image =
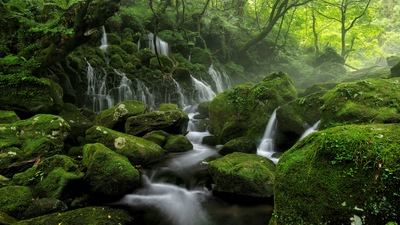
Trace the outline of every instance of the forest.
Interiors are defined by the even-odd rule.
[[[379,224],[394,225],[400,223],[400,139],[398,135],[400,116],[400,0],[23,0],[0,0],[0,224],[157,224],[168,225],[271,224]]]

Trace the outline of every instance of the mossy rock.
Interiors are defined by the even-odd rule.
[[[319,92],[325,92],[332,89],[337,86],[338,83],[328,82],[324,83],[320,83],[314,84],[310,87],[306,88],[303,93],[299,94],[298,98],[299,97],[305,97],[314,93]]]
[[[36,217],[52,213],[61,212],[65,211],[68,209],[67,205],[63,202],[57,199],[53,198],[43,198],[41,199],[34,199],[32,203],[24,213],[23,216],[24,219]]]
[[[109,65],[114,68],[120,69],[124,67],[124,61],[120,55],[116,54],[111,57],[109,61]]]
[[[136,53],[138,51],[138,47],[137,44],[134,43],[130,41],[125,41],[121,44],[121,48],[127,53],[131,55],[132,54]]]
[[[219,142],[219,141],[217,137],[212,135],[208,136],[203,137],[202,141],[202,145],[203,144],[211,146],[215,146],[220,143]]]
[[[40,113],[57,113],[61,108],[63,103],[62,100],[62,88],[57,84],[45,78],[38,78],[31,76],[26,76],[13,74],[11,75],[4,75],[0,76],[0,87],[1,91],[0,94],[1,109],[14,111],[27,117]],[[22,90],[21,87],[25,87]]]
[[[161,147],[164,147],[165,144],[167,139],[170,135],[164,131],[160,130],[155,130],[157,131],[152,131],[144,135],[143,138],[144,139],[151,141],[155,143]]]
[[[179,110],[179,106],[177,104],[167,103],[163,103],[159,106],[159,110],[162,111],[177,110]]]
[[[157,69],[164,72],[169,73],[171,72],[174,66],[174,64],[171,59],[164,55],[159,54],[159,57],[158,55],[161,65],[161,67],[157,58],[158,57],[154,57],[150,59],[149,68],[153,70],[155,70]]]
[[[150,59],[154,57],[154,53],[148,48],[142,48],[144,49],[140,49],[138,53],[137,54],[137,55],[140,60],[141,64],[147,66],[145,67],[149,67],[150,61]]]
[[[120,197],[125,194],[132,192],[132,191],[140,186],[140,176],[139,171],[132,166],[127,158],[111,150],[102,144],[97,143],[95,144],[88,144],[84,146],[84,152],[82,161],[83,165],[87,167],[87,170],[84,179],[89,185],[90,192],[95,195],[99,195],[113,197]]]
[[[101,143],[103,144],[117,153],[124,156],[128,158],[131,163],[135,165],[140,165],[145,164],[158,159],[164,155],[164,152],[162,148],[156,144],[152,142],[142,138],[130,135],[99,126],[95,126],[87,130],[86,134],[86,138],[89,143]]]
[[[209,67],[210,67],[212,62],[211,53],[208,51],[201,48],[195,47],[191,50],[191,60],[192,64],[201,64],[208,68]]]
[[[400,156],[400,140],[399,136],[400,128],[399,124],[372,124],[370,125],[351,125],[335,127],[314,133],[303,139],[282,155],[277,165],[275,184],[274,224],[351,224],[350,219],[356,215],[364,220],[366,224],[384,224],[390,221],[399,221],[400,199],[399,195],[400,175],[400,164],[398,160]]]
[[[23,167],[24,162],[31,160],[38,156],[45,157],[60,153],[63,151],[65,139],[70,135],[70,126],[65,120],[58,116],[46,114],[38,114],[33,117],[25,120],[21,120],[10,124],[0,124],[0,173],[7,176],[12,176],[14,173],[23,171],[28,168],[18,169],[20,162]],[[27,166],[32,167],[32,164]]]
[[[209,110],[210,102],[202,102],[198,104],[198,111],[200,115],[206,118],[210,117],[209,116]]]
[[[345,68],[343,64],[335,62],[325,62],[318,66],[315,70],[315,74],[313,78],[312,76],[312,80],[311,83],[336,82],[338,81],[347,74],[347,70]]]
[[[91,207],[81,208],[65,212],[59,213],[55,213],[42,216],[26,220],[19,221],[16,225],[46,224],[52,224],[75,225],[99,224],[106,225],[113,225],[118,224],[125,225],[132,224],[134,220],[132,216],[126,211],[122,209],[114,208],[107,206],[102,207],[98,206],[96,207]]]
[[[166,143],[164,146],[164,149],[169,152],[185,152],[193,149],[193,145],[192,144],[188,139],[188,138],[182,135],[172,135],[167,138]]]
[[[84,174],[79,167],[76,161],[67,156],[61,155],[55,155],[51,157],[43,159],[38,165],[20,173],[14,175],[12,180],[15,184],[27,186],[31,186],[37,196],[44,198],[54,198],[63,200],[74,197],[75,194],[80,192],[81,187],[83,184],[83,178]]]
[[[209,171],[215,184],[215,189],[216,191],[242,195],[246,196],[267,198],[274,195],[273,191],[275,176],[275,164],[267,158],[253,154],[248,154],[240,152],[235,152],[209,162]]]
[[[339,80],[342,82],[348,82],[361,80],[371,78],[389,78],[391,73],[389,68],[387,67],[381,67],[376,66],[368,68],[359,70],[351,73],[346,76],[342,77],[343,78]]]
[[[254,153],[254,155],[257,151],[257,147],[256,143],[252,140],[248,138],[244,137],[239,137],[234,139],[233,139],[224,144],[224,145],[218,152],[222,155],[226,155],[235,152],[250,153]]]
[[[116,130],[123,131],[125,121],[128,117],[133,116],[139,115],[144,113],[147,107],[145,103],[133,100],[126,100],[106,110],[102,111],[96,116],[95,120],[95,124],[101,126]]]
[[[369,79],[356,82],[343,83],[337,86],[323,96],[325,103],[322,107],[322,113],[321,122],[319,128],[323,129],[335,126],[350,124],[384,123],[396,123],[400,121],[400,114],[398,113],[400,110],[400,92],[398,91],[400,83],[400,78],[393,78],[391,79]]]
[[[390,73],[391,71],[390,77],[400,77],[400,62],[397,63],[397,64],[392,67],[391,66]]]
[[[15,223],[19,221],[13,217],[12,217],[7,214],[3,212],[0,212],[0,224],[6,225],[10,225]]]
[[[32,200],[34,197],[29,187],[19,186],[10,186],[6,187],[0,188],[0,211],[18,219],[22,217],[23,212],[32,204]]]
[[[0,110],[0,124],[4,124],[13,123],[19,121],[20,119],[14,111],[10,111]]]
[[[75,105],[69,103],[65,103],[63,107],[63,108],[59,114],[63,119],[67,121],[71,128],[70,136],[69,137],[74,140],[78,137],[80,136],[84,136],[85,135],[85,131],[92,126],[93,126],[93,123],[84,115],[81,112]]]
[[[189,69],[185,67],[175,67],[172,72],[173,76],[174,79],[179,81],[190,82],[191,78],[190,79],[191,74]]]
[[[211,102],[209,106],[210,131],[220,138],[221,142],[224,143],[234,138],[242,136],[248,137],[256,141],[261,138],[267,123],[274,109],[296,98],[297,93],[288,75],[284,73],[278,72],[267,75],[259,84],[249,83],[238,85],[217,95]]]
[[[125,132],[132,135],[138,136],[142,136],[145,134],[154,130],[162,130],[168,133],[173,134],[186,134],[189,119],[186,113],[181,110],[170,110],[168,111],[153,111],[141,115],[129,117],[125,124]]]

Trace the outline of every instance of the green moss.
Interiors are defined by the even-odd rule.
[[[111,196],[121,196],[130,192],[136,188],[138,188],[140,183],[140,177],[139,173],[130,163],[127,158],[114,152],[103,145],[104,144],[97,143],[95,144],[88,144],[84,146],[84,152],[82,163],[87,167],[87,171],[85,175],[85,181],[90,185],[90,189],[93,194]]]
[[[264,157],[253,154],[249,154],[238,152],[233,153],[217,159],[210,162],[208,169],[216,185],[215,188],[218,191],[244,195],[258,197],[271,197],[273,194],[273,189],[275,174],[275,167],[274,163]]]
[[[11,123],[15,122],[20,120],[20,118],[18,117],[14,111],[10,111],[0,110],[0,124]]]
[[[160,105],[159,110],[162,111],[176,110],[180,110],[179,109],[178,105],[170,103],[164,103]]]
[[[164,149],[170,152],[183,152],[188,151],[193,149],[193,145],[192,144],[185,136],[181,135],[172,135],[174,136],[169,136],[166,141],[166,143],[164,147]]]
[[[244,137],[240,137],[231,140],[226,143],[219,151],[220,154],[225,155],[235,152],[252,153],[256,153],[257,149],[256,143],[252,140],[248,138]]]
[[[104,206],[105,207],[90,207],[77,209],[61,213],[56,213],[50,214],[27,220],[22,220],[15,224],[19,225],[42,224],[52,224],[75,225],[100,224],[106,225],[125,224],[131,224],[133,220],[129,213],[122,209],[118,209]]]
[[[301,141],[288,151],[284,153],[277,165],[275,193],[275,218],[278,224],[345,224],[350,223],[350,218],[354,215],[365,218],[366,224],[381,224],[398,219],[399,198],[400,172],[400,165],[398,161],[400,154],[399,150],[400,140],[397,134],[400,130],[400,126],[396,124],[375,124],[371,125],[351,125],[332,128],[312,134]]]
[[[30,188],[21,186],[10,186],[6,187],[0,188],[0,211],[6,213],[11,216],[17,218],[21,218],[22,214],[28,207],[32,202],[33,196],[31,191]]]
[[[134,43],[130,41],[124,41],[121,45],[121,47],[125,52],[129,54],[133,54],[137,52],[138,51],[137,47],[138,48],[137,44]]]
[[[164,55],[159,55],[159,59],[161,63],[161,67],[157,58],[158,57],[154,57],[150,59],[149,68],[153,70],[157,69],[164,72],[169,73],[171,72],[174,66],[174,65],[171,59]]]
[[[166,142],[167,138],[168,137],[171,135],[161,130],[155,130],[157,131],[152,131],[144,135],[143,138],[144,139],[151,141],[155,143],[161,147],[163,147]]]
[[[335,88],[327,93],[323,98],[325,102],[322,108],[322,116],[320,128],[326,128],[340,125],[349,124],[384,123],[392,123],[400,121],[399,110],[400,112],[400,93],[397,91],[400,84],[400,80],[396,78],[391,79],[369,79],[356,82],[344,83],[339,85]]]

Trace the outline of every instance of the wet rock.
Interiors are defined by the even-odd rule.
[[[256,143],[252,140],[248,138],[244,137],[240,137],[231,140],[226,143],[225,144],[218,152],[222,155],[226,155],[235,152],[252,153],[256,153],[257,152],[257,148]]]
[[[52,213],[61,212],[65,211],[68,209],[67,205],[63,202],[57,199],[53,198],[44,198],[40,199],[35,199],[25,212],[24,211],[23,218],[26,218],[24,219],[36,217]]]
[[[192,144],[188,139],[188,138],[182,135],[172,135],[167,138],[166,143],[163,148],[167,151],[172,152],[183,152],[188,151],[193,149],[193,145]]]
[[[365,224],[384,224],[390,221],[397,221],[399,217],[400,199],[398,193],[400,182],[400,167],[399,159],[400,140],[399,136],[400,128],[398,124],[373,124],[369,125],[350,125],[334,127],[311,134],[282,155],[276,167],[274,206],[275,220],[273,224],[350,224],[355,215],[363,219]]]
[[[4,124],[13,123],[19,121],[20,119],[14,111],[12,111],[0,110],[0,124]]]
[[[101,143],[103,144],[117,153],[124,156],[128,158],[131,163],[135,165],[140,165],[145,164],[157,159],[161,158],[164,154],[164,150],[157,144],[142,138],[130,135],[99,126],[94,126],[86,131],[86,138],[89,143]]]
[[[267,158],[253,154],[249,154],[238,152],[233,153],[209,162],[209,171],[215,184],[215,190],[217,191],[255,197],[261,197],[265,198],[274,196],[273,190],[275,175],[275,164]]]
[[[32,204],[33,195],[30,188],[29,187],[19,186],[10,186],[6,187],[0,188],[0,211],[18,219],[22,217],[23,212]]]

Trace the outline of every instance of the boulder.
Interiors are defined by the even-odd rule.
[[[17,222],[16,225],[46,224],[50,224],[83,225],[92,224],[113,225],[118,224],[125,225],[132,224],[134,220],[132,216],[126,211],[122,209],[109,207],[109,206],[95,207],[91,207],[81,208],[65,212],[59,213],[55,213]]]
[[[6,187],[0,188],[0,211],[18,219],[22,217],[23,212],[32,204],[32,200],[34,197],[29,187],[19,186],[10,186]]]
[[[225,144],[218,152],[222,155],[226,155],[235,152],[252,153],[256,153],[257,152],[257,148],[256,143],[252,140],[248,138],[244,137],[240,137],[231,140],[226,143]]]
[[[400,183],[400,164],[398,159],[400,154],[400,126],[396,124],[371,124],[369,125],[350,125],[334,127],[314,133],[303,139],[282,155],[276,167],[274,215],[273,220],[270,224],[351,224],[355,217],[362,218],[364,224],[384,224],[390,221],[399,221],[400,198],[398,194]]]
[[[101,143],[110,149],[123,156],[127,157],[132,164],[136,165],[140,165],[145,164],[158,159],[164,155],[164,150],[158,145],[153,142],[146,140],[146,139],[130,135],[99,126],[94,126],[86,131],[86,138],[89,143]]]
[[[253,154],[248,154],[239,152],[235,152],[209,162],[209,171],[215,184],[215,189],[216,191],[254,197],[261,197],[265,198],[274,196],[273,191],[275,175],[275,164],[269,159]]]
[[[52,213],[61,212],[65,211],[68,209],[67,205],[63,202],[57,199],[53,198],[44,198],[40,199],[34,199],[32,203],[27,209],[24,213],[23,216],[24,219],[36,217]]]
[[[397,64],[390,68],[392,69],[390,69],[391,75],[389,76],[394,77],[400,77],[400,62],[397,63]]]
[[[101,126],[116,130],[123,131],[125,121],[128,117],[133,116],[139,115],[144,113],[147,107],[145,103],[133,100],[126,100],[108,109],[101,112],[96,116],[95,120],[95,124]]]
[[[0,174],[7,176],[12,176],[14,173],[23,171],[32,166],[36,156],[44,157],[54,155],[62,152],[64,147],[64,140],[70,135],[70,126],[65,120],[58,116],[47,114],[38,114],[33,117],[8,124],[0,124],[0,157]]]
[[[398,90],[400,83],[400,78],[393,78],[391,79],[370,79],[340,84],[323,96],[324,104],[321,108],[322,109],[321,120],[319,127],[321,129],[348,124],[388,123],[395,123],[400,122],[400,116],[399,112],[400,108],[399,104],[400,100],[400,93]]]
[[[44,159],[37,165],[21,173],[15,174],[12,179],[15,184],[27,186],[31,186],[36,196],[43,198],[51,198],[65,200],[72,198],[78,193],[80,193],[83,182],[84,173],[80,169],[76,161],[69,157],[64,155],[56,155]]]
[[[172,135],[167,138],[166,143],[164,146],[164,149],[169,152],[185,152],[193,149],[193,146],[186,136],[180,135]]]
[[[90,128],[94,124],[85,116],[84,116],[76,106],[70,103],[65,103],[60,113],[59,114],[63,119],[67,121],[71,128],[70,136],[68,137],[73,140],[71,141],[76,141],[77,137],[85,135],[85,131]]]
[[[18,220],[14,218],[3,212],[0,212],[0,224],[5,225],[10,225],[15,223],[19,221]]]
[[[95,144],[88,144],[84,146],[84,152],[82,162],[87,168],[84,179],[89,185],[90,192],[95,195],[102,195],[102,197],[120,197],[125,194],[132,192],[132,191],[140,186],[140,176],[139,171],[132,166],[127,158],[111,150],[102,144],[97,143]]]
[[[0,110],[0,124],[4,124],[13,123],[19,121],[20,119],[14,111],[12,111]]]
[[[297,93],[288,75],[282,72],[278,72],[267,75],[261,82],[256,85],[249,83],[238,85],[217,95],[211,102],[209,106],[210,132],[217,136],[223,144],[232,139],[243,136],[250,138],[255,141],[262,137],[266,125],[273,111],[278,107],[296,98]]]
[[[165,144],[167,139],[170,135],[164,131],[160,130],[154,130],[156,131],[152,131],[144,135],[143,138],[144,139],[151,141],[155,143],[161,147],[164,147]]]
[[[142,136],[145,134],[154,130],[162,130],[168,133],[173,134],[186,134],[189,119],[186,113],[181,110],[169,110],[167,111],[153,111],[141,115],[129,117],[125,124],[125,132],[131,135],[138,136]]]

